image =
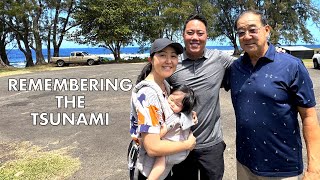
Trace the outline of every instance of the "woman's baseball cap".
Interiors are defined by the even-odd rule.
[[[158,38],[160,39],[156,39],[152,44],[150,50],[150,56],[154,55],[153,54],[162,50],[168,46],[170,46],[174,48],[177,53],[178,54],[182,54],[183,52],[183,46],[179,43],[174,42],[166,38]]]

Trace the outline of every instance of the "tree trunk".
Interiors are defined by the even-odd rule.
[[[42,51],[42,41],[40,33],[40,29],[39,20],[42,14],[43,10],[43,5],[40,0],[39,3],[38,8],[36,8],[34,15],[32,18],[33,22],[33,28],[32,30],[36,47],[35,46],[36,58],[36,64],[46,64]]]
[[[237,45],[233,45],[234,49],[233,55],[240,55],[241,53]]]
[[[121,59],[120,54],[120,48],[121,46],[120,45],[116,45],[115,52],[116,52],[115,57],[116,62],[118,62],[119,63]]]
[[[24,67],[26,67],[34,66],[34,63],[32,57],[32,52],[29,45],[28,38],[27,36],[23,37],[23,39],[21,39],[21,37],[18,33],[17,36],[17,40],[18,46],[21,52],[23,52],[25,56],[26,66]],[[21,40],[24,44],[25,49],[21,46],[21,42],[20,42]]]
[[[29,67],[34,66],[34,62],[33,62],[31,50],[29,48],[30,53],[29,51],[26,55],[25,53],[26,59],[26,66],[24,67]]]
[[[53,36],[52,40],[54,52],[53,53],[54,58],[59,56],[59,50],[61,46],[62,42],[67,31],[73,27],[74,27],[78,24],[74,24],[67,28],[70,22],[70,18],[73,13],[73,8],[76,4],[76,1],[74,0],[70,0],[66,5],[65,10],[67,11],[67,15],[61,24],[61,26],[59,29],[59,16],[61,8],[61,0],[57,0],[55,12],[55,15],[53,23],[53,30],[52,34]]]
[[[232,42],[234,49],[233,55],[240,55],[241,53],[238,46],[236,42],[236,39],[233,39]]]
[[[0,55],[1,63],[3,63],[9,66],[10,66],[10,63],[8,59],[6,51],[5,46],[1,40],[0,45]]]
[[[0,56],[0,68],[8,68],[9,66],[3,62],[2,58]]]
[[[59,57],[59,47],[54,45],[53,57]]]
[[[51,38],[50,40],[51,34],[51,24],[49,27],[48,34],[47,45],[48,43],[47,48],[47,55],[48,63],[50,63],[51,55]]]
[[[40,36],[39,31],[35,30],[33,31],[34,33],[35,43],[36,45],[35,49],[34,49],[36,53],[36,63],[37,65],[42,64],[46,64],[42,51],[42,40]]]

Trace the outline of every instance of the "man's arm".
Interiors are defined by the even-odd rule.
[[[298,107],[298,109],[303,125],[303,135],[305,140],[307,152],[308,164],[307,171],[305,174],[304,178],[307,179],[320,179],[320,130],[319,123],[317,117],[316,109],[313,106],[312,108],[308,108]]]

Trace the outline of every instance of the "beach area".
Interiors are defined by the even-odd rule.
[[[64,57],[68,57],[69,56],[71,52],[78,51],[84,51],[89,53],[90,54],[94,54],[102,57],[109,60],[114,60],[113,53],[112,55],[111,51],[101,47],[91,47],[89,48],[60,48],[60,56]],[[10,63],[13,67],[21,68],[25,67],[25,57],[23,53],[18,49],[9,49],[8,48],[7,53]],[[125,60],[134,58],[136,57],[141,58],[145,58],[149,56],[149,51],[144,51],[146,52],[141,53],[139,47],[125,47],[120,50],[122,51],[121,52],[120,57]],[[208,49],[215,49],[223,51],[231,55],[233,54],[234,48],[231,46],[207,46]],[[298,45],[300,46],[304,46],[308,48],[315,49],[320,49],[320,45]],[[47,63],[48,61],[48,54],[47,49],[43,49],[43,54],[46,61]],[[34,61],[35,63],[36,56],[35,58],[35,53],[36,52],[32,51]],[[51,53],[52,55],[53,53],[53,49]]]
[[[113,55],[111,51],[104,48],[98,47],[99,48],[93,47],[91,48],[60,48],[60,54],[59,56],[65,57],[69,56],[71,52],[78,51],[83,51],[103,57],[109,60],[113,60],[114,59]],[[25,67],[25,57],[23,53],[18,49],[7,49],[7,53],[10,64],[14,67],[21,68]],[[139,47],[126,47],[121,49],[121,52],[120,57],[125,60],[130,59],[136,57],[141,58],[145,58],[149,56],[149,51],[146,51],[142,53],[140,52]],[[211,49],[216,49],[224,51],[231,55],[233,51],[234,50],[232,46],[209,46],[206,48]],[[48,54],[47,49],[43,49],[42,52],[46,61],[47,63],[48,61]],[[33,59],[35,63],[36,56],[35,58],[35,53],[36,52],[32,51]],[[51,53],[52,55],[53,53],[53,49]],[[320,48],[320,45],[317,46]]]

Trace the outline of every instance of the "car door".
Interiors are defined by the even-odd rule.
[[[76,52],[76,55],[74,59],[75,62],[73,63],[79,63],[83,62],[83,54],[80,52]]]

